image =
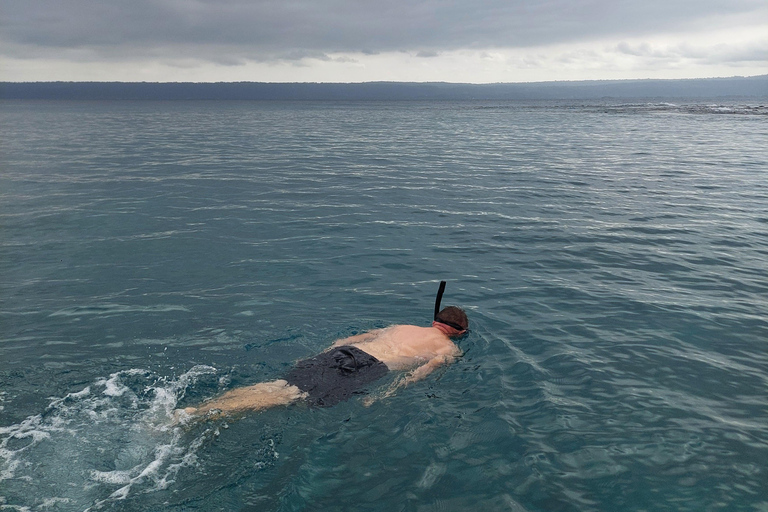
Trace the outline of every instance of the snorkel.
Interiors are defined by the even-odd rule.
[[[445,320],[438,320],[438,316],[442,299],[446,285],[446,281],[441,281],[439,287],[436,297],[434,311],[433,321],[432,326],[439,329],[448,336],[460,336],[466,332],[465,328],[455,323]]]
[[[444,293],[446,285],[446,281],[441,281],[439,287],[436,297],[434,309],[434,313],[433,320],[437,322],[437,317],[440,310],[441,300],[442,302],[442,297]]]

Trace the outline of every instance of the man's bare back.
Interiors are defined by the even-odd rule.
[[[363,334],[337,340],[331,347],[350,345],[355,346],[386,364],[390,370],[406,370],[427,364],[436,359],[442,363],[450,362],[461,353],[457,345],[442,331],[435,327],[422,327],[411,325],[395,325],[387,328],[370,331]]]
[[[183,413],[197,416],[212,413],[223,413],[262,409],[278,405],[285,405],[300,399],[315,398],[315,372],[326,381],[317,385],[326,386],[323,392],[335,394],[334,389],[327,388],[327,375],[335,375],[341,387],[371,382],[388,371],[411,371],[402,378],[395,381],[381,397],[391,396],[397,388],[422,379],[442,365],[452,363],[461,353],[460,349],[450,338],[465,334],[468,323],[464,311],[450,305],[439,313],[449,312],[444,320],[436,318],[431,327],[421,327],[413,325],[396,325],[337,340],[322,354],[297,364],[298,368],[288,374],[287,378],[231,390],[218,398],[203,404],[199,408],[188,407]],[[333,396],[331,402],[338,403],[338,396]],[[347,400],[349,393],[345,394],[341,400]],[[318,368],[317,363],[326,365]]]

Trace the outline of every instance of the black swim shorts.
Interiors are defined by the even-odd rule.
[[[339,346],[312,358],[301,361],[283,378],[290,384],[309,394],[308,400],[312,406],[327,407],[349,399],[356,394],[365,394],[363,388],[368,384],[384,376],[389,371],[387,366],[381,361],[367,353],[353,346]]]

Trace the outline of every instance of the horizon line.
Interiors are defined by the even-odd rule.
[[[34,81],[0,80],[0,84],[88,84],[208,84],[212,85],[227,84],[264,84],[279,85],[283,84],[318,85],[354,85],[377,84],[405,84],[424,85],[435,84],[472,86],[495,85],[563,84],[574,83],[609,82],[651,82],[674,81],[715,80],[768,78],[768,74],[761,74],[757,75],[741,75],[683,78],[637,78],[613,79],[550,80],[514,82],[464,82],[376,80],[356,82],[294,81],[250,81],[246,80],[236,81],[151,81],[97,80],[42,80]]]

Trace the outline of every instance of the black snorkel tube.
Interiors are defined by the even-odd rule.
[[[442,297],[444,293],[446,285],[446,281],[441,281],[439,287],[436,297],[434,309],[434,320],[437,321],[437,317],[440,310],[441,300],[442,302]]]
[[[434,314],[433,320],[453,328],[459,331],[465,331],[465,328],[452,322],[444,320],[438,320],[438,315],[440,311],[440,307],[442,299],[445,289],[446,285],[446,281],[441,281],[439,287],[436,297],[435,303]]]

